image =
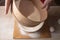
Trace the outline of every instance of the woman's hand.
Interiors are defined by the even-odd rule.
[[[47,8],[45,7],[49,5],[48,4],[53,0],[45,0],[43,7],[43,8]]]
[[[6,14],[8,14],[10,3],[11,5],[11,0],[6,0],[6,6],[5,4],[6,8]]]

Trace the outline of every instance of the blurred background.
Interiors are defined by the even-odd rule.
[[[5,4],[5,0],[0,0],[0,6],[4,6]]]
[[[11,15],[11,12],[9,11],[9,14],[6,15],[5,13],[5,0],[0,0],[0,40],[13,40],[14,20],[13,16]],[[55,28],[55,31],[53,33],[51,33],[52,34],[52,37],[51,38],[44,38],[44,39],[43,38],[40,38],[40,39],[33,39],[33,40],[60,40],[60,3],[58,3],[58,1],[55,1],[54,0],[49,4],[49,9],[48,9],[48,17],[46,21],[47,21],[47,25],[49,25],[50,27],[54,27]],[[25,40],[25,39],[21,39],[21,40]],[[27,38],[26,40],[28,40]],[[17,40],[17,39],[16,40]],[[19,39],[20,40],[20,39]]]
[[[14,20],[12,15],[11,14],[9,9],[9,12],[6,16],[5,11],[5,0],[0,0],[0,40],[13,40],[13,24]]]

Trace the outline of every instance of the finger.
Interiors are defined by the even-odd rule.
[[[11,1],[12,0],[6,0],[6,14],[8,14],[9,8]]]
[[[47,0],[45,0],[42,8],[43,10],[48,4]]]
[[[43,7],[44,8],[49,5],[49,3],[53,0],[45,0]]]

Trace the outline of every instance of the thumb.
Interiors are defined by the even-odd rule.
[[[47,3],[43,5],[42,9],[46,8],[48,5]]]
[[[49,5],[49,3],[53,0],[45,0],[43,7],[44,8]]]

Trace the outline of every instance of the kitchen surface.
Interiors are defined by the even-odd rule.
[[[4,6],[0,6],[0,40],[13,40],[13,34],[14,28],[14,19],[10,12],[9,10],[9,14],[6,15],[5,13],[5,9]],[[60,40],[60,21],[59,17],[60,19],[59,15],[60,11],[60,7],[58,6],[52,6],[51,8],[50,6],[49,12],[49,16],[47,20],[48,21],[48,25],[54,27],[55,28],[55,32],[51,33],[52,35],[52,37],[51,38],[47,38],[35,39],[32,40]],[[20,40],[25,40],[26,39],[22,39]],[[18,40],[16,39],[14,39],[14,40]],[[28,40],[27,38],[26,40]],[[54,10],[53,11],[53,9],[54,9]],[[51,13],[51,11],[52,11],[52,12]],[[19,40],[21,39],[18,39]],[[29,40],[30,40],[30,39],[29,38]]]
[[[5,4],[4,3],[3,1],[5,0],[1,1],[0,2],[1,3],[0,6],[1,4],[0,9],[0,40],[30,40],[32,39],[13,39],[13,35],[14,27],[14,18],[12,14],[10,13],[10,9],[8,14],[5,14],[5,6],[1,6]],[[50,6],[49,10],[48,11],[48,17],[46,21],[47,21],[47,25],[51,26],[49,27],[54,27],[55,29],[55,31],[51,33],[52,38],[51,36],[51,38],[46,38],[34,39],[33,40],[60,40],[60,6]]]

